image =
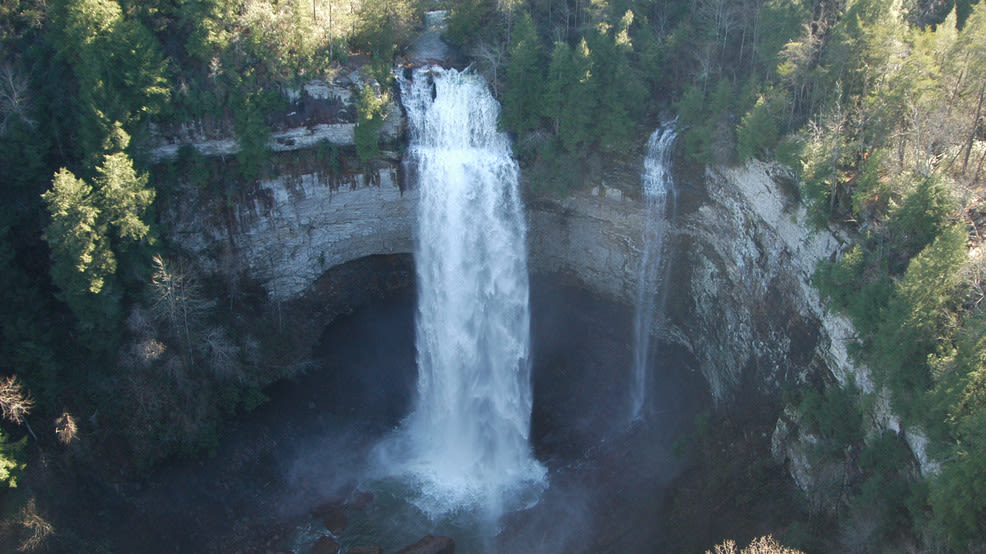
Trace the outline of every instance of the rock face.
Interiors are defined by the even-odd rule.
[[[828,233],[812,233],[802,224],[803,210],[781,190],[768,165],[754,162],[737,168],[709,169],[692,183],[679,183],[681,210],[672,231],[670,283],[659,285],[669,287],[666,325],[653,325],[663,341],[680,344],[693,354],[716,402],[729,401],[745,380],[757,383],[767,393],[784,383],[799,380],[812,370],[828,368],[842,380],[852,371],[843,340],[852,332],[848,323],[825,313],[809,280],[818,260],[836,253],[841,243]],[[631,304],[635,299],[645,213],[642,203],[611,189],[602,187],[564,199],[532,202],[529,212],[531,270],[560,274],[580,284]]]
[[[337,78],[334,82],[310,81],[297,90],[283,90],[284,99],[294,107],[293,111],[280,115],[281,125],[271,133],[267,146],[272,152],[283,152],[315,147],[322,143],[329,143],[338,146],[354,146],[356,105],[355,98],[362,87],[376,81],[354,70]],[[187,146],[208,157],[236,155],[240,149],[237,137],[228,125],[207,124],[201,120],[168,126],[167,130],[152,126],[153,142],[146,153],[152,162],[159,162],[175,158],[182,147]],[[404,131],[404,122],[400,107],[395,103],[389,103],[380,134],[380,140],[391,142],[399,139]]]
[[[672,284],[671,319],[674,327],[669,333],[692,350],[716,400],[728,400],[746,378],[768,393],[786,383],[800,382],[813,370],[827,369],[843,377],[852,370],[844,342],[851,329],[825,312],[809,280],[819,259],[835,254],[841,245],[829,232],[811,232],[805,223],[804,209],[792,199],[788,199],[770,173],[777,169],[755,161],[742,167],[709,169],[704,176],[708,200],[679,220],[676,282]]]
[[[261,181],[257,190],[247,201],[218,210],[191,188],[166,216],[170,219],[171,238],[196,259],[204,271],[237,275],[242,273],[262,284],[273,299],[286,300],[296,297],[305,291],[328,269],[353,260],[376,254],[408,253],[413,251],[413,227],[417,195],[414,190],[402,190],[398,183],[397,164],[387,164],[379,168],[372,176],[356,175],[349,182],[332,184],[317,174],[290,175]]]
[[[766,164],[752,163],[742,167],[707,171],[700,186],[684,189],[682,203],[693,207],[680,214],[673,230],[672,265],[667,325],[659,331],[663,340],[681,344],[693,354],[717,401],[727,401],[745,379],[752,379],[768,391],[803,376],[813,369],[826,368],[841,382],[855,372],[845,350],[845,340],[852,332],[849,322],[825,312],[809,282],[816,261],[837,252],[840,242],[828,234],[807,232],[796,202],[787,201]],[[216,215],[216,210],[190,189],[168,216],[173,238],[209,272],[244,274],[262,284],[272,299],[289,300],[307,292],[326,270],[374,254],[413,253],[417,192],[398,185],[398,163],[385,163],[370,177],[356,175],[349,182],[331,184],[317,174],[285,175],[261,182],[255,194]],[[599,187],[561,199],[535,199],[528,206],[529,265],[533,273],[555,274],[629,304],[635,299],[645,211],[642,203],[612,188]]]
[[[671,232],[671,278],[664,325],[653,326],[662,341],[679,344],[691,353],[717,404],[732,401],[745,386],[769,396],[788,386],[816,379],[843,384],[853,382],[866,392],[877,392],[865,368],[855,367],[846,350],[854,329],[845,317],[827,312],[809,281],[818,261],[838,254],[843,242],[831,233],[809,231],[804,212],[791,192],[784,189],[785,176],[781,169],[758,161],[735,167],[714,167],[691,176],[692,183],[680,183],[679,214]],[[173,240],[183,247],[207,273],[245,275],[261,284],[273,300],[289,300],[327,288],[316,284],[329,269],[374,255],[413,253],[417,190],[400,186],[399,162],[380,160],[370,175],[355,175],[342,182],[311,173],[287,174],[264,181],[244,200],[216,208],[190,188],[166,215]],[[614,188],[602,186],[561,199],[535,198],[527,205],[529,264],[530,272],[554,275],[629,304],[635,300],[645,212],[643,204]],[[812,439],[787,422],[774,443],[774,456],[790,463],[799,483],[805,486],[811,475],[802,448]],[[935,464],[924,452],[924,438],[918,431],[902,429],[884,396],[870,414],[871,425],[903,434],[925,474],[935,472]]]
[[[321,537],[314,543],[309,551],[309,554],[334,554],[338,553],[340,549],[340,545],[330,537],[324,536]]]
[[[455,550],[455,545],[454,540],[448,537],[427,535],[415,543],[399,550],[396,554],[454,554]]]
[[[627,198],[618,189],[598,187],[588,192],[577,193],[564,199],[534,201],[528,208],[528,221],[529,265],[532,272],[560,274],[577,283],[630,304],[636,296],[638,266],[642,247],[641,241],[645,210],[642,203]]]

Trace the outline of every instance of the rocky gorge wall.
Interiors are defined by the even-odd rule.
[[[665,326],[653,325],[663,341],[682,345],[692,354],[717,403],[730,401],[746,380],[766,393],[777,392],[784,384],[805,380],[811,372],[828,371],[842,383],[854,369],[844,347],[852,331],[847,320],[826,313],[809,281],[817,260],[837,253],[841,243],[829,233],[811,233],[803,223],[803,210],[785,194],[772,175],[780,169],[754,162],[735,168],[716,167],[691,177],[678,175],[680,212],[672,229],[671,272]],[[632,304],[636,295],[638,266],[642,250],[641,236],[645,213],[641,202],[614,189],[601,187],[563,199],[533,201],[529,207],[531,270],[560,273],[583,285]]]
[[[822,369],[843,383],[854,370],[846,352],[844,339],[853,332],[847,320],[825,312],[809,282],[816,260],[835,254],[841,243],[828,233],[810,233],[800,221],[803,216],[796,202],[785,198],[768,165],[756,162],[736,168],[713,168],[680,185],[683,209],[672,229],[672,271],[666,325],[659,331],[662,340],[683,345],[694,355],[716,401],[727,401],[745,379],[752,379],[768,392]],[[417,190],[399,183],[399,161],[382,163],[371,175],[357,175],[340,184],[316,173],[290,174],[260,181],[248,199],[218,210],[190,187],[165,215],[173,240],[198,261],[204,272],[241,273],[261,284],[273,299],[290,300],[306,292],[327,269],[371,255],[413,253]],[[641,201],[613,187],[600,186],[562,198],[541,197],[529,199],[527,209],[530,272],[556,275],[631,305],[635,298],[645,211]]]
[[[847,320],[825,312],[809,282],[816,260],[835,254],[841,244],[830,233],[808,233],[800,208],[781,191],[767,164],[755,163],[735,168],[714,168],[681,187],[683,209],[673,228],[672,265],[667,324],[660,332],[662,340],[683,345],[693,353],[716,401],[727,401],[745,379],[752,379],[768,392],[817,370],[827,371],[842,383],[853,370],[843,340],[853,332]],[[172,236],[207,272],[241,272],[262,285],[273,299],[289,300],[303,294],[327,269],[374,254],[413,253],[417,193],[413,186],[401,187],[398,161],[382,164],[371,176],[357,175],[340,185],[312,172],[262,180],[249,199],[222,210],[223,218],[191,188],[167,215]],[[629,304],[635,300],[645,212],[642,202],[616,188],[601,186],[563,198],[530,198],[527,209],[530,271],[556,275]]]
[[[827,231],[811,231],[783,168],[757,161],[738,166],[675,172],[679,190],[679,213],[670,232],[671,272],[664,324],[653,326],[662,341],[679,345],[689,352],[717,404],[733,402],[748,387],[779,400],[779,391],[809,383],[854,383],[865,392],[875,392],[866,368],[856,367],[846,351],[853,325],[843,316],[827,312],[809,280],[818,261],[838,254],[843,241]],[[261,180],[246,198],[218,207],[188,186],[164,216],[173,242],[180,245],[206,273],[243,275],[263,286],[271,300],[290,301],[314,292],[326,296],[316,283],[330,269],[374,255],[413,253],[417,195],[414,185],[402,183],[399,158],[378,161],[371,172],[337,179],[308,170]],[[529,266],[531,273],[554,275],[630,305],[635,301],[646,209],[640,199],[617,188],[601,185],[563,198],[542,196],[527,199]],[[792,474],[803,489],[811,486],[810,456],[806,453],[814,437],[799,426],[796,413],[789,409],[781,413],[774,435],[773,455],[780,461],[789,461]],[[891,429],[905,436],[923,472],[934,471],[934,464],[925,454],[922,433],[901,428],[884,395],[879,395],[870,417],[870,428]],[[400,114],[394,111],[388,124],[392,134],[401,128]],[[310,141],[298,141],[280,150],[305,149]],[[331,139],[343,147],[349,144],[348,135]]]
[[[185,250],[205,272],[242,275],[261,284],[272,299],[280,301],[296,298],[310,288],[321,275],[331,268],[371,255],[409,253],[413,251],[413,226],[416,210],[416,190],[401,190],[397,164],[385,164],[371,175],[356,175],[342,183],[332,183],[319,174],[283,175],[276,178],[261,180],[255,192],[247,200],[218,210],[190,187],[168,215],[171,239]]]

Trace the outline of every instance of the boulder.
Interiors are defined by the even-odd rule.
[[[322,521],[326,529],[328,529],[334,536],[338,536],[345,530],[348,525],[348,516],[342,508],[335,508],[328,510],[322,514]]]
[[[337,554],[340,549],[340,545],[330,537],[326,536],[323,536],[314,543],[309,551],[309,554]]]
[[[454,540],[448,537],[427,535],[417,542],[398,551],[397,554],[454,554],[455,548]]]
[[[352,495],[352,499],[346,503],[346,508],[354,510],[364,510],[374,501],[374,494],[367,492],[356,492]]]

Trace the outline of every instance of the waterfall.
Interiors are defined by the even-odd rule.
[[[667,287],[663,285],[667,279],[670,262],[665,253],[665,237],[669,221],[673,219],[676,210],[674,185],[671,173],[671,152],[676,135],[674,121],[655,130],[650,136],[641,179],[646,206],[646,220],[643,233],[643,250],[638,276],[638,286],[634,324],[635,339],[631,396],[631,419],[640,418],[647,398],[648,378],[647,370],[650,352],[650,340],[653,321],[662,319]]]
[[[415,252],[419,292],[416,331],[418,373],[416,407],[402,427],[406,437],[404,468],[420,491],[419,507],[431,514],[449,513],[470,506],[496,516],[532,488],[543,487],[546,469],[533,458],[528,441],[532,403],[530,364],[530,323],[525,221],[518,183],[518,169],[507,136],[497,130],[499,107],[481,78],[468,72],[432,67],[415,70],[412,79],[401,80],[401,92],[410,127],[409,171],[417,177],[420,198]]]

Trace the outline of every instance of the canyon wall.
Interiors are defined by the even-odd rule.
[[[768,392],[820,370],[845,383],[854,370],[844,347],[852,328],[844,318],[826,313],[809,281],[816,261],[836,253],[840,243],[831,234],[808,232],[800,206],[781,191],[770,166],[755,162],[742,167],[710,169],[681,186],[681,211],[673,228],[671,284],[669,289],[666,326],[655,326],[664,341],[683,345],[693,354],[717,401],[729,400],[746,378]],[[245,200],[218,206],[188,186],[165,215],[172,240],[183,247],[207,273],[242,274],[260,284],[275,300],[289,300],[305,293],[326,270],[370,255],[413,252],[417,191],[399,183],[399,162],[381,162],[371,174],[351,176],[341,183],[312,172],[261,180]],[[551,274],[630,304],[636,296],[645,211],[641,202],[615,188],[601,186],[562,198],[534,198],[527,203],[529,262],[532,273]]]
[[[321,275],[331,268],[371,255],[409,253],[413,251],[413,223],[415,219],[417,195],[415,190],[403,190],[399,183],[397,163],[380,164],[372,174],[351,176],[343,182],[333,182],[316,172],[262,180],[245,200],[219,206],[192,187],[186,187],[166,215],[171,240],[182,247],[197,263],[203,272],[224,275],[242,275],[262,285],[272,299],[280,301],[296,298],[310,288]]]
[[[779,391],[809,383],[854,383],[866,392],[876,392],[865,368],[855,367],[846,350],[854,329],[844,316],[827,312],[809,281],[817,261],[837,255],[843,241],[827,231],[811,231],[791,178],[778,166],[753,161],[744,165],[677,171],[680,210],[671,229],[671,268],[669,288],[664,324],[653,326],[662,341],[679,345],[691,353],[717,404],[729,403],[749,387],[780,402]],[[191,187],[184,187],[164,217],[172,241],[182,246],[206,273],[245,276],[264,287],[269,297],[282,302],[306,296],[328,269],[373,255],[413,253],[417,195],[414,186],[402,183],[399,159],[379,160],[370,172],[340,178],[302,172],[261,180],[244,199],[220,206]],[[527,199],[529,271],[558,277],[632,305],[636,295],[645,211],[640,199],[617,188],[602,185],[561,198],[543,196]],[[796,414],[790,410],[781,413],[774,439],[774,457],[791,462],[791,472],[802,487],[810,487],[810,471],[804,450],[813,438],[798,425]],[[934,472],[934,464],[925,454],[921,432],[904,430],[891,412],[885,395],[878,394],[870,415],[871,428],[891,429],[906,437],[924,473]],[[400,129],[399,113],[393,112],[392,128]],[[306,148],[306,141],[281,148]],[[333,139],[346,146],[347,137]]]

